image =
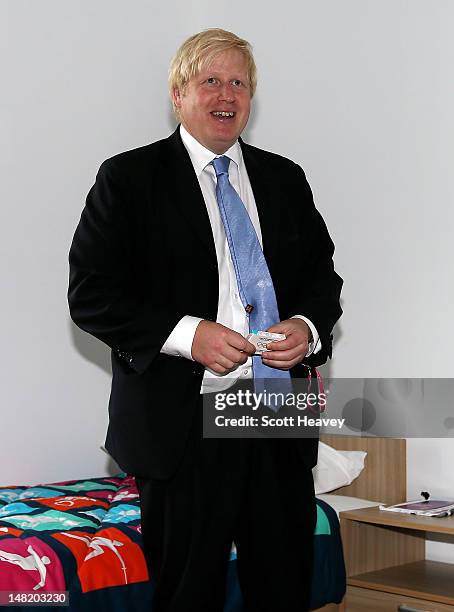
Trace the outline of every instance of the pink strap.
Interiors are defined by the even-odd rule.
[[[317,369],[318,368],[314,368],[316,373],[317,380],[318,386],[318,392],[319,396],[322,394],[326,397],[324,389],[323,379],[322,379],[321,375]],[[311,368],[308,366],[308,387],[310,390],[312,376],[311,372]],[[323,407],[319,408],[320,413],[324,412],[326,408],[326,401]]]

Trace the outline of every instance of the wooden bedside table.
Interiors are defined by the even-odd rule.
[[[433,518],[381,511],[376,507],[357,510],[340,512],[340,520],[347,574],[346,612],[454,612],[454,564],[450,564],[425,560],[425,541],[426,533],[454,534],[454,516],[439,518]]]

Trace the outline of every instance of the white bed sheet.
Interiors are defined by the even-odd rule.
[[[316,497],[324,501],[334,508],[338,516],[340,512],[344,511],[357,509],[376,506],[380,505],[380,502],[372,501],[359,498],[332,494],[317,494]]]

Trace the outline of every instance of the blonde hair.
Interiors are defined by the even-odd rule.
[[[192,77],[196,76],[204,68],[209,65],[218,54],[226,50],[237,49],[243,54],[246,59],[251,98],[254,95],[257,83],[257,73],[251,45],[245,40],[240,38],[231,32],[217,28],[211,28],[198,33],[187,39],[178,50],[170,65],[168,79],[170,97],[176,89],[183,93],[185,87]]]

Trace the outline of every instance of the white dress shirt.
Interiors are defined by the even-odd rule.
[[[188,133],[184,127],[180,125],[180,133],[193,165],[205,202],[213,234],[218,264],[219,296],[217,322],[245,336],[249,333],[248,318],[239,295],[236,276],[216,197],[216,176],[214,168],[210,163],[217,155],[207,149]],[[229,168],[229,178],[230,182],[239,195],[247,210],[261,245],[262,238],[257,208],[238,140],[223,154],[231,159]],[[186,315],[177,324],[160,350],[165,354],[184,357],[193,360],[191,351],[193,339],[198,325],[202,319],[196,316]],[[206,368],[202,382],[201,393],[222,391],[230,387],[240,378],[252,378],[252,358],[233,371],[222,376]],[[322,347],[315,327],[310,320],[301,315],[294,315],[307,323],[312,333],[313,340],[310,344],[307,355],[318,352]]]

